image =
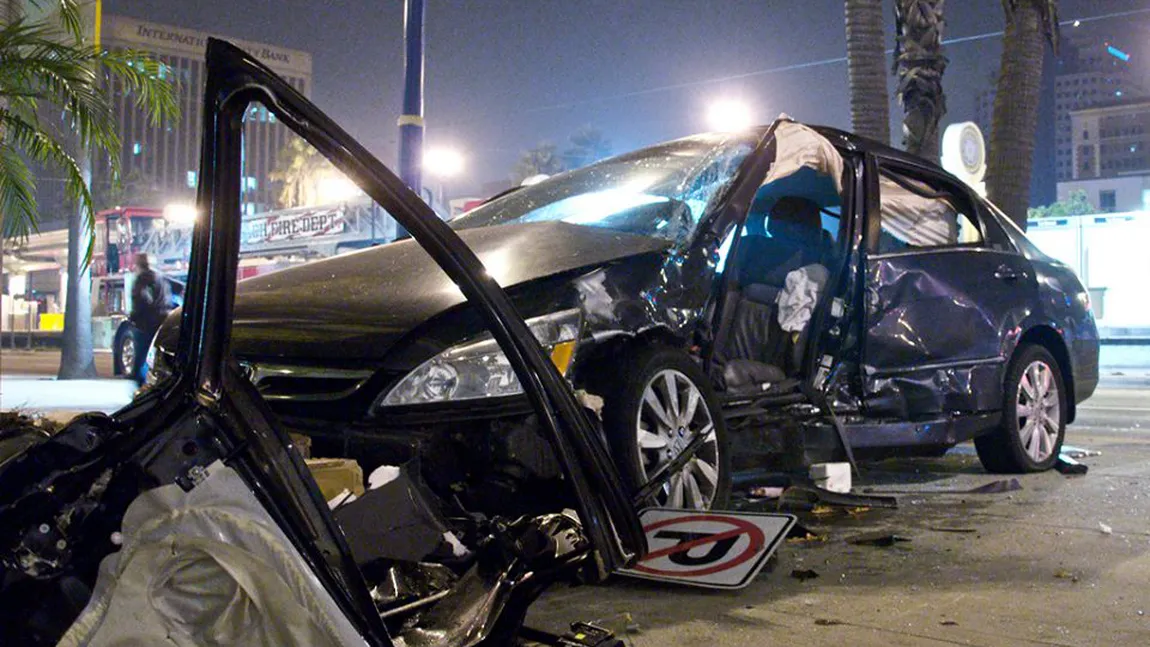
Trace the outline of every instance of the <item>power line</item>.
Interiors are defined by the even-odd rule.
[[[566,109],[578,106],[612,101],[731,81],[842,63],[848,60],[843,56],[780,66],[719,77],[714,77],[627,92],[523,109],[522,113],[532,113]],[[1150,8],[1115,12],[1061,21],[1060,26],[1075,26],[1084,23],[1150,14]],[[1003,36],[1004,32],[1000,30],[968,36],[943,40],[942,45],[953,45],[995,38]],[[894,50],[887,50],[886,54],[891,54]]]

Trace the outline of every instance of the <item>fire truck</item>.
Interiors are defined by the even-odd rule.
[[[135,349],[130,325],[125,314],[130,311],[131,265],[135,253],[147,253],[156,268],[168,278],[174,297],[174,307],[181,304],[190,251],[194,212],[181,217],[151,209],[120,209],[97,219],[97,248],[94,252],[94,302],[105,306],[116,323],[109,330],[114,370],[118,374],[129,374],[135,354],[147,349]],[[240,280],[293,265],[393,240],[396,232],[394,220],[365,196],[333,204],[248,214],[242,221],[239,276]]]
[[[130,206],[97,212],[95,216],[94,240],[91,261],[94,347],[112,351],[115,374],[129,374],[135,354],[147,349],[135,349],[127,316],[131,309],[132,266],[136,253],[148,253],[153,268],[165,275],[172,288],[174,307],[181,304],[191,244],[194,211]],[[338,203],[248,214],[243,217],[239,277],[244,279],[281,268],[391,241],[396,237],[395,220],[364,195]],[[38,294],[27,296],[61,303],[63,295],[62,270],[67,267],[67,230],[38,233],[17,246],[4,249],[4,272],[18,271],[20,267],[33,268],[30,283],[38,287]]]

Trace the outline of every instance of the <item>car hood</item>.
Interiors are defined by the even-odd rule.
[[[406,240],[319,261],[243,281],[237,292],[233,333],[233,349],[238,357],[294,363],[362,362],[381,359],[399,338],[420,324],[466,301],[463,295],[431,257],[412,240]],[[489,272],[505,290],[558,274],[596,267],[619,260],[669,249],[669,241],[585,226],[551,222],[504,225],[458,231],[460,238],[475,252]]]

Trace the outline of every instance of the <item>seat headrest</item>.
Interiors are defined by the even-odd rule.
[[[822,225],[819,206],[814,202],[805,198],[793,196],[786,196],[779,199],[772,207],[768,221],[767,230],[773,238],[782,238],[813,246],[821,242]]]

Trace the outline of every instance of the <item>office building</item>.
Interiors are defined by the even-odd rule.
[[[191,200],[197,184],[205,68],[204,55],[209,34],[183,28],[106,14],[103,18],[102,44],[109,49],[129,49],[147,52],[166,65],[177,87],[178,118],[156,126],[149,124],[146,115],[136,108],[134,99],[118,80],[113,80],[109,89],[115,118],[122,137],[121,161],[123,177],[137,185],[143,182],[157,199],[178,202]],[[269,179],[279,152],[287,142],[290,131],[263,107],[254,107],[245,127],[245,153],[244,201],[246,210],[255,212],[274,205],[276,191]],[[278,73],[305,96],[310,94],[312,82],[312,63],[310,54],[277,46],[232,38],[220,36],[236,44]],[[109,181],[109,167],[105,161],[94,168],[93,186],[98,189]]]

